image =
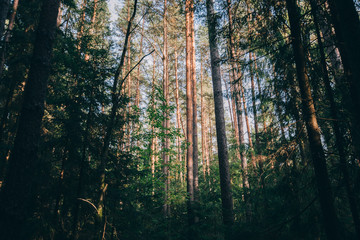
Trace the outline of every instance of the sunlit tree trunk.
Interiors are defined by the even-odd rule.
[[[191,63],[193,58],[192,55],[192,44],[191,17],[191,11],[193,11],[193,0],[186,0],[185,4],[186,36],[186,100],[187,132],[187,169],[187,183],[188,205],[188,219],[190,227],[194,224],[194,213],[193,209],[194,201],[194,173],[193,152],[193,148],[194,144],[193,139],[193,91],[192,72]],[[192,238],[192,231],[189,232],[189,237]]]
[[[197,91],[196,70],[196,66],[195,45],[195,41],[194,18],[194,1],[192,1],[191,8],[190,24],[191,24],[190,28],[191,28],[191,63],[191,75],[193,94],[192,92],[193,102],[193,160],[194,182],[194,201],[198,201],[199,182],[198,177],[198,144],[197,121]]]

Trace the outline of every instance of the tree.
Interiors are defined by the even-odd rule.
[[[168,108],[169,104],[169,84],[168,61],[168,43],[167,36],[168,32],[167,25],[167,0],[164,0],[164,11],[163,22],[164,32],[163,39],[164,43],[163,48],[163,83],[164,105],[165,103],[164,112],[164,119],[163,123],[164,135],[165,135],[163,145],[163,150],[162,148],[163,154],[162,158],[163,160],[163,170],[165,181],[164,196],[165,194],[164,201],[164,213],[165,217],[168,217],[170,213],[170,207],[168,203],[168,197],[170,184],[169,175],[169,153],[168,153],[170,146],[170,140],[168,136],[169,135],[170,121],[170,117]]]
[[[42,169],[41,164],[38,160],[37,151],[39,147],[41,122],[44,114],[44,102],[46,98],[47,82],[50,74],[52,46],[56,36],[56,25],[60,0],[43,1],[41,14],[33,51],[32,63],[30,68],[24,95],[24,100],[13,150],[9,162],[9,168],[3,188],[1,190],[1,216],[2,226],[8,226],[3,230],[8,231],[2,233],[5,239],[17,239],[27,236],[25,235],[30,229],[29,221],[33,216],[36,206],[36,201],[37,189],[40,183]]]
[[[207,0],[206,2],[209,39],[211,62],[211,69],[213,85],[214,99],[215,106],[216,126],[219,165],[220,179],[221,194],[223,218],[223,221],[226,226],[231,226],[233,223],[233,204],[230,181],[230,176],[228,156],[227,141],[225,129],[224,109],[223,102],[222,86],[221,82],[220,59],[217,43],[217,18],[214,11],[213,0]]]
[[[360,53],[360,48],[359,44],[360,38],[360,24],[359,17],[354,5],[354,2],[350,0],[343,1],[335,0],[328,0],[329,5],[335,30],[341,56],[344,67],[345,73],[350,91],[352,103],[354,107],[350,108],[352,123],[352,131],[353,145],[355,154],[359,159],[360,153],[360,114],[358,110],[360,107],[360,71],[358,67],[360,63],[360,61],[358,57]]]
[[[332,192],[326,165],[326,161],[319,130],[313,99],[311,94],[311,90],[306,70],[305,57],[301,37],[300,19],[299,10],[295,0],[287,0],[286,4],[288,11],[292,40],[292,45],[295,59],[298,82],[302,99],[303,113],[303,117],[306,124],[312,159],[313,162],[319,195],[320,204],[322,209],[324,225],[328,239],[341,239],[338,226],[338,222],[334,206]]]
[[[187,193],[189,198],[188,201],[188,219],[190,228],[194,223],[194,209],[193,211],[195,189],[194,178],[194,139],[193,134],[194,136],[193,122],[194,112],[193,95],[193,82],[192,67],[191,67],[193,59],[192,51],[193,47],[191,26],[192,20],[191,22],[193,7],[193,0],[187,0],[185,3],[186,32],[186,96],[186,130],[187,152]],[[190,236],[193,234],[189,232]]]

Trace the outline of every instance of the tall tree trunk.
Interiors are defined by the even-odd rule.
[[[256,164],[256,162],[255,157],[253,144],[251,136],[251,131],[248,114],[247,107],[247,105],[245,97],[245,93],[242,80],[242,76],[240,76],[238,84],[239,84],[239,94],[242,94],[238,96],[242,98],[242,103],[244,114],[246,126],[247,130],[248,140],[250,151],[251,160],[254,167]]]
[[[99,190],[98,213],[98,217],[102,223],[104,216],[103,212],[104,208],[104,201],[107,184],[105,180],[106,174],[106,164],[109,152],[109,148],[110,142],[115,124],[120,101],[119,100],[119,96],[121,92],[124,83],[127,77],[120,76],[123,70],[127,48],[133,20],[134,20],[136,14],[137,4],[137,0],[134,0],[134,7],[132,15],[128,24],[124,42],[124,44],[119,64],[115,72],[111,95],[112,106],[104,138],[101,152],[100,157],[100,185]]]
[[[235,93],[234,84],[235,78],[232,70],[231,72],[229,73],[230,89],[230,96],[232,113],[233,125],[233,129],[234,127],[236,141],[238,146],[240,146],[239,137],[239,132],[238,125],[236,108]],[[238,147],[237,150],[238,159],[240,159],[240,151]],[[233,70],[235,69],[231,69]]]
[[[152,195],[154,195],[154,186],[155,172],[156,152],[156,145],[157,139],[155,136],[156,134],[154,125],[152,122],[152,130],[151,147],[151,167],[153,187],[152,191]],[[153,111],[157,110],[156,109],[155,94],[155,82],[156,58],[155,59],[156,55],[154,53],[153,56],[153,64],[152,81],[151,100]]]
[[[228,88],[228,85],[226,80],[224,79],[226,78],[222,78],[224,84],[225,90],[225,95],[227,100],[229,112],[230,119],[232,128],[235,130],[235,125],[232,113],[231,101],[230,92],[230,88]],[[229,83],[231,84],[232,81],[231,76],[229,73]]]
[[[244,201],[246,208],[246,221],[249,222],[251,217],[251,209],[249,200],[248,195],[249,197],[248,191],[250,187],[249,185],[248,174],[247,160],[244,148],[244,142],[245,144],[244,138],[243,123],[242,112],[241,93],[239,83],[241,76],[239,76],[238,69],[236,65],[236,60],[237,56],[234,45],[233,26],[232,14],[231,9],[231,1],[227,0],[227,7],[229,22],[229,37],[230,55],[232,66],[232,70],[234,78],[234,82],[232,83],[233,87],[233,93],[236,105],[236,110],[238,134],[238,147],[240,155],[241,164],[242,172],[242,183],[244,191]]]
[[[257,115],[256,102],[255,87],[254,78],[253,59],[253,53],[251,52],[249,52],[249,67],[251,83],[251,87],[252,103],[254,120],[255,138],[255,149],[253,149],[257,151],[260,150],[259,145],[259,141],[258,124]],[[252,21],[250,7],[248,1],[246,1],[248,18],[248,34],[251,39],[252,34],[251,21]],[[249,49],[251,49],[251,43],[250,41]]]
[[[353,147],[357,158],[360,159],[360,81],[360,44],[359,46],[360,38],[360,25],[359,16],[352,0],[328,0],[329,5],[337,38],[342,61],[344,65],[345,75],[349,83],[351,97],[352,101],[351,106],[349,109],[352,114],[352,133]]]
[[[289,17],[292,42],[296,66],[297,76],[302,99],[303,111],[303,115],[306,125],[310,145],[310,149],[314,167],[316,180],[319,193],[319,198],[322,211],[325,230],[328,239],[342,239],[339,230],[338,220],[335,211],[331,187],[326,166],[326,161],[318,125],[308,77],[307,77],[304,51],[301,39],[300,16],[298,7],[295,0],[286,0],[286,3]]]
[[[26,239],[29,235],[29,224],[28,220],[32,218],[37,205],[36,198],[39,181],[42,170],[42,166],[37,156],[37,151],[39,147],[41,122],[44,112],[44,102],[46,97],[47,83],[50,74],[52,45],[56,36],[56,22],[60,0],[48,0],[43,2],[38,29],[37,30],[32,59],[27,82],[24,92],[23,105],[20,115],[19,124],[13,150],[9,162],[9,168],[3,188],[1,190],[0,206],[2,231],[1,235],[3,239]]]
[[[204,179],[206,179],[207,172],[207,161],[208,163],[207,154],[207,147],[206,130],[205,126],[206,122],[204,101],[203,84],[203,60],[201,57],[200,62],[200,91],[201,119],[201,134],[202,154],[202,163]]]
[[[179,129],[181,129],[181,123],[180,118],[181,116],[180,112],[179,93],[178,71],[178,57],[176,48],[175,47],[174,54],[174,58],[175,64],[174,62],[175,72],[175,86],[176,84],[175,92],[176,112],[176,120],[177,126],[175,126]],[[180,136],[178,134],[177,139],[177,162],[180,166],[180,177],[181,183],[183,178],[182,163],[181,143],[181,141]]]
[[[214,12],[213,0],[206,0],[208,28],[211,62],[211,67],[213,86],[214,100],[215,106],[216,128],[218,149],[218,153],[220,177],[221,196],[222,204],[223,221],[225,225],[230,227],[234,223],[233,210],[233,203],[230,180],[230,175],[228,155],[226,132],[225,126],[224,111],[222,88],[221,80],[220,59],[217,42],[217,32],[216,28],[217,24],[216,16]],[[229,238],[231,235],[228,231],[225,236]]]
[[[131,40],[132,34],[130,33],[129,37],[127,54],[128,52],[127,63],[127,71],[129,75],[128,74],[127,89],[127,97],[129,98],[128,107],[127,105],[128,110],[126,115],[127,120],[126,129],[126,137],[127,143],[125,149],[127,149],[127,151],[130,151],[131,147],[131,131],[132,125],[130,121],[130,117],[132,113],[132,106],[131,102],[132,98],[132,81],[131,66]],[[128,13],[127,20],[129,23],[130,19],[130,0],[127,0],[127,15]]]
[[[140,66],[139,64],[137,71],[136,91],[135,104],[137,108],[139,108],[141,96],[140,95],[140,85],[141,79],[140,70]],[[144,30],[145,18],[143,18],[142,23],[141,35],[140,46],[140,52],[139,56],[141,57],[143,53],[143,42]]]
[[[192,44],[191,49],[191,75],[193,94],[192,92],[193,100],[193,160],[194,182],[194,200],[197,201],[199,200],[198,193],[199,189],[198,170],[198,144],[197,121],[197,93],[196,70],[196,64],[195,45],[195,41],[194,18],[194,1],[192,1],[191,8],[190,25],[191,23],[190,29],[191,27],[191,40]]]
[[[332,122],[332,127],[334,131],[336,144],[339,154],[340,164],[340,169],[343,175],[344,182],[349,204],[353,219],[355,227],[355,229],[359,239],[360,239],[360,222],[358,213],[358,209],[354,192],[351,186],[349,173],[347,167],[347,163],[345,147],[344,145],[345,143],[344,135],[341,130],[339,123],[336,119],[339,119],[338,108],[335,102],[333,91],[331,87],[326,61],[325,53],[323,43],[321,39],[320,29],[318,23],[318,6],[314,0],[310,0],[312,13],[314,21],[315,26],[315,30],[319,47],[321,69],[327,97],[330,103],[330,109],[331,117],[336,120]]]
[[[169,106],[169,85],[168,62],[168,43],[167,36],[168,32],[167,23],[167,0],[164,0],[164,6],[163,29],[164,29],[163,38],[164,43],[163,50],[163,91],[164,97],[165,103],[164,101],[165,108],[163,125],[164,133],[164,137],[162,145],[163,151],[162,157],[163,161],[163,173],[165,178],[164,193],[164,205],[163,211],[165,217],[169,217],[170,211],[170,207],[168,203],[168,197],[170,184],[169,171],[169,155],[168,151],[170,147],[170,140],[168,136],[169,132],[170,125]]]
[[[187,133],[187,170],[187,183],[188,205],[188,218],[190,230],[194,222],[194,212],[193,208],[194,202],[194,173],[193,150],[194,145],[193,138],[193,101],[192,70],[191,66],[192,58],[192,40],[191,33],[192,35],[191,26],[191,11],[193,11],[193,0],[186,0],[185,5],[186,31],[186,99]],[[193,238],[193,234],[191,230],[188,237]]]

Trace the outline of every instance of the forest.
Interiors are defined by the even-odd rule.
[[[9,240],[186,240],[360,240],[360,2],[355,0],[43,0],[0,0],[0,239]]]

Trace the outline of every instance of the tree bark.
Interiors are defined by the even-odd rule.
[[[202,60],[203,60],[201,57],[200,62],[200,91],[201,119],[201,134],[202,154],[202,163],[204,179],[206,179],[207,173],[208,173],[207,168],[208,157],[207,152],[207,147],[206,130],[205,126],[206,122],[205,111],[204,101],[203,84],[203,64]]]
[[[175,78],[175,93],[176,113],[176,118],[177,128],[180,129],[182,128],[180,119],[181,117],[180,111],[179,94],[179,90],[178,71],[178,57],[176,47],[174,53],[174,58]],[[182,163],[181,143],[181,141],[180,137],[178,134],[177,139],[177,163],[179,164],[180,168],[180,177],[181,183],[183,178]]]
[[[224,111],[220,66],[220,59],[217,42],[217,21],[212,0],[207,0],[206,3],[209,39],[211,62],[211,68],[213,87],[215,108],[216,128],[218,149],[218,153],[220,180],[223,221],[226,226],[230,227],[234,223],[233,210],[233,203],[230,180],[230,175],[228,155],[226,132],[225,126]],[[232,235],[227,231],[226,236],[227,238]]]
[[[189,237],[193,239],[193,235],[191,229],[194,222],[194,212],[193,208],[194,202],[194,173],[193,150],[194,145],[193,130],[193,101],[192,70],[191,66],[192,58],[192,40],[191,33],[192,35],[191,26],[191,13],[193,5],[193,0],[186,0],[185,5],[186,31],[186,102],[187,130],[187,167],[187,183],[188,205],[188,222],[190,226]]]
[[[42,119],[44,112],[44,102],[46,97],[47,83],[50,74],[51,62],[52,46],[56,36],[56,22],[60,0],[48,0],[43,2],[38,29],[37,30],[32,59],[27,81],[24,92],[23,105],[20,115],[19,124],[13,150],[9,162],[9,167],[1,193],[0,203],[1,221],[2,229],[7,232],[1,233],[2,239],[26,239],[31,229],[28,221],[32,218],[36,207],[36,201],[37,189],[41,178],[42,166],[37,156],[40,139],[40,131]]]
[[[326,161],[316,116],[316,112],[314,107],[309,80],[307,76],[304,51],[301,39],[301,33],[299,9],[296,3],[296,0],[286,0],[286,4],[289,17],[293,51],[295,59],[298,82],[302,99],[303,111],[303,117],[305,121],[310,145],[310,149],[315,172],[315,178],[316,178],[319,195],[320,204],[323,215],[323,219],[326,235],[329,240],[342,239],[339,230],[338,220],[335,211],[332,192],[326,165]]]
[[[196,70],[196,64],[195,45],[195,41],[194,18],[194,1],[192,1],[191,6],[190,26],[191,30],[191,40],[192,44],[191,49],[191,75],[193,94],[192,92],[193,102],[193,157],[194,185],[194,201],[198,201],[199,196],[198,195],[199,188],[198,169],[198,147],[197,114],[197,93]],[[194,220],[197,221],[197,219]]]
[[[170,207],[168,203],[168,197],[170,184],[169,171],[169,156],[170,140],[168,136],[169,132],[170,125],[169,106],[169,85],[168,62],[168,43],[167,36],[168,32],[167,23],[167,0],[164,0],[164,5],[163,30],[164,28],[163,39],[164,43],[163,48],[163,55],[164,53],[163,60],[163,91],[164,97],[165,103],[164,101],[165,108],[163,126],[164,135],[163,144],[162,142],[163,147],[162,151],[163,151],[162,157],[163,161],[163,172],[165,180],[164,187],[164,204],[163,211],[165,217],[169,217],[170,211]]]

